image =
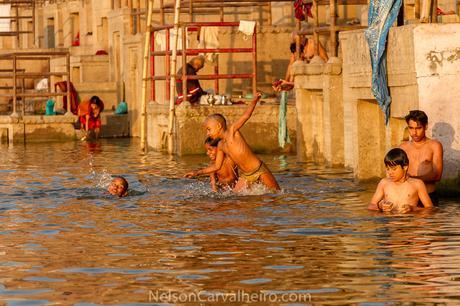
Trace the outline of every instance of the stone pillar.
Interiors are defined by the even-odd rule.
[[[333,57],[325,64],[323,78],[323,99],[324,129],[324,151],[323,153],[326,161],[333,166],[344,166],[344,151],[343,147],[344,143],[343,114],[343,97],[342,74],[342,62],[340,58],[336,57]]]
[[[324,148],[323,91],[323,76],[324,62],[318,57],[309,64],[299,61],[295,62],[292,66],[291,71],[294,77],[296,97],[297,123],[297,132],[298,146],[297,144],[298,159],[301,160],[317,162],[324,162]]]

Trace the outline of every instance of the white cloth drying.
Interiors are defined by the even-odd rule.
[[[166,49],[166,31],[159,31],[155,33],[155,41],[159,48],[160,49],[156,51],[165,51]],[[182,50],[182,32],[180,28],[179,31],[177,47],[178,50]],[[173,41],[175,38],[175,30],[171,28],[170,33],[170,50],[172,50],[173,46]],[[188,47],[189,43],[189,38],[187,34],[186,40],[186,44]]]
[[[253,21],[241,20],[239,24],[239,31],[243,33],[248,36],[253,36],[256,23],[257,22]]]
[[[199,40],[198,48],[207,49],[215,49],[219,47],[219,28],[217,27],[201,27],[200,34],[200,42]],[[212,64],[217,62],[218,54],[214,53],[208,53],[204,54],[205,58],[208,63]]]
[[[36,90],[43,91],[47,90],[49,88],[48,79],[46,78],[41,79],[39,82],[38,82],[36,86]]]

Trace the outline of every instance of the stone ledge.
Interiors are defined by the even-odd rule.
[[[56,123],[74,123],[76,122],[78,117],[74,115],[56,115],[52,116],[38,115],[34,115],[36,116],[30,115],[32,116],[24,116],[21,121],[21,119],[18,121],[28,124],[35,124]]]
[[[53,116],[37,115],[29,115],[22,117],[15,117],[7,115],[3,115],[5,116],[0,116],[0,124],[15,124],[19,123],[34,124],[62,123],[75,123],[77,120],[77,116],[73,115],[57,115]]]
[[[323,89],[323,74],[318,74],[316,75],[297,75],[294,80],[295,84],[294,88],[297,89],[321,90]]]
[[[323,74],[324,67],[324,63],[318,64],[311,64],[313,63],[308,64],[304,62],[301,61],[297,61],[293,63],[291,68],[291,72],[293,76],[302,75],[318,75]]]
[[[324,69],[324,74],[331,75],[341,75],[342,73],[342,64],[334,63],[326,63]]]

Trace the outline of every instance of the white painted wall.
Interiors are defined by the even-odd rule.
[[[419,95],[419,108],[427,113],[429,120],[429,134],[440,141],[444,148],[444,161],[445,165],[443,178],[449,178],[456,177],[460,170],[460,24],[428,24],[417,26],[413,32],[416,73]]]

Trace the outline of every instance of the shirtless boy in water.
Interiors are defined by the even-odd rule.
[[[233,191],[237,192],[249,187],[254,183],[259,182],[263,184],[271,190],[280,190],[279,186],[271,172],[266,166],[252,151],[242,135],[239,131],[242,127],[250,118],[261,95],[257,94],[256,98],[251,102],[243,115],[234,123],[227,128],[226,121],[222,115],[218,114],[213,114],[207,117],[204,123],[208,137],[215,139],[220,138],[215,164],[200,170],[187,173],[184,177],[191,177],[209,174],[216,172],[221,169],[224,159],[224,154],[231,158],[239,168],[239,178]]]
[[[400,146],[408,155],[410,162],[408,173],[410,177],[421,179],[426,184],[426,188],[434,205],[438,205],[438,197],[435,188],[435,184],[441,179],[443,170],[443,149],[442,145],[439,141],[426,137],[426,132],[428,121],[428,117],[423,111],[417,110],[412,110],[405,118],[408,128],[411,140],[403,143]]]
[[[225,155],[223,163],[221,169],[214,173],[210,174],[211,187],[213,191],[217,192],[219,190],[231,190],[235,185],[238,179],[238,169],[234,162],[229,157]],[[218,150],[217,146],[221,139],[213,139],[209,137],[205,139],[205,144],[206,154],[208,155],[212,162],[210,165],[214,165],[215,163]]]
[[[432,208],[433,205],[427,191],[424,183],[420,179],[410,178],[408,174],[409,161],[405,151],[399,148],[394,148],[386,154],[384,161],[386,167],[387,177],[380,181],[368,207],[371,210],[390,211],[400,213],[405,213],[422,209],[417,207],[420,200],[424,208]]]

